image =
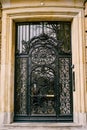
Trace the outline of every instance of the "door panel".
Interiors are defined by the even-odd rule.
[[[15,113],[14,120],[17,121],[71,121],[73,120],[73,116],[72,93],[72,70],[71,66],[72,62],[71,43],[71,23],[69,22],[32,22],[34,23],[28,22],[30,23],[17,23],[16,26],[16,38],[17,36],[16,45],[15,67]]]

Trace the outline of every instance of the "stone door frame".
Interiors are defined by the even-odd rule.
[[[85,102],[85,88],[86,90],[85,83],[85,51],[84,32],[84,12],[82,8],[81,9],[77,8],[65,8],[59,7],[61,8],[55,7],[38,7],[40,8],[32,7],[30,7],[25,8],[19,8],[7,9],[3,9],[2,14],[2,34],[1,53],[1,89],[0,93],[1,97],[1,104],[0,123],[3,124],[7,123],[9,124],[13,122],[14,114],[14,69],[15,62],[14,64],[15,58],[15,22],[35,21],[48,21],[46,20],[55,21],[71,21],[72,24],[71,29],[71,35],[72,53],[72,63],[74,64],[74,68],[73,71],[75,71],[75,91],[73,91],[73,115],[74,115],[73,119],[74,119],[73,123],[83,125],[86,121]],[[53,13],[52,11],[53,9]]]

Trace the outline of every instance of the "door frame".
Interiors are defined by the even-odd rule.
[[[1,113],[0,120],[2,124],[5,123],[9,123],[13,122],[14,114],[14,68],[15,62],[14,64],[15,52],[15,22],[34,21],[48,21],[46,20],[55,21],[71,21],[72,24],[71,29],[71,35],[72,55],[72,63],[74,64],[75,78],[75,86],[76,84],[75,90],[73,93],[73,111],[74,119],[73,123],[80,124],[84,124],[86,121],[85,102],[85,93],[86,87],[85,68],[85,51],[84,32],[84,13],[83,8],[65,8],[59,7],[61,8],[56,7],[54,8],[46,7],[32,8],[34,7],[28,8],[30,7],[26,8],[25,7],[23,8],[15,9],[15,8],[7,10],[5,9],[2,14],[3,15],[2,20],[2,29],[3,27],[2,34],[1,53],[1,76],[3,80],[1,80],[1,97],[3,101],[1,104]],[[51,11],[53,8],[54,12]]]

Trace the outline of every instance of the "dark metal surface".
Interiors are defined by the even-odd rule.
[[[72,76],[73,86],[73,91],[75,91],[75,71],[72,72]]]
[[[72,121],[73,117],[72,108],[73,108],[72,103],[72,69],[71,64],[72,64],[71,43],[71,23],[67,22],[35,22],[31,23],[17,23],[16,28],[17,26],[17,34],[15,64],[15,116],[14,120],[23,121]]]

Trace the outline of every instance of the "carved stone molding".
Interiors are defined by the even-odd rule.
[[[10,4],[10,0],[1,0],[2,7],[5,8],[3,7],[8,7]]]
[[[24,0],[26,1],[20,0],[0,0],[2,4],[2,8],[8,8],[12,7],[10,8],[16,7],[20,7],[27,6],[25,7],[30,6],[42,6],[40,7],[47,6],[56,6],[58,4],[60,6],[64,7],[64,6],[68,7],[72,6],[70,7],[78,7],[83,8],[83,6],[85,2],[85,0],[74,0],[76,1],[72,0],[68,1],[70,0],[57,0],[59,1],[55,0],[50,0],[50,3],[49,0],[34,0],[34,5],[32,1],[33,0]]]

